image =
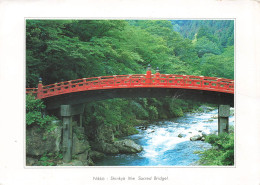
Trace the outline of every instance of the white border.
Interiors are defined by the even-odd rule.
[[[179,1],[171,0],[131,0],[96,0],[76,1],[48,0],[19,0],[0,0],[0,81],[1,87],[0,100],[1,104],[0,109],[1,120],[0,129],[0,184],[4,185],[13,184],[39,185],[44,184],[88,184],[92,185],[99,184],[141,184],[145,183],[154,184],[165,184],[226,185],[243,185],[247,184],[260,185],[260,146],[260,120],[258,115],[260,111],[260,82],[260,67],[259,63],[260,57],[258,51],[260,40],[258,35],[260,31],[259,20],[260,5],[255,1],[246,0],[230,1],[199,0],[195,1],[185,0]],[[168,18],[172,19],[189,18],[236,18],[236,23],[236,144],[236,168],[112,168],[63,168],[25,169],[23,165],[24,136],[23,132],[24,112],[24,54],[23,50],[24,36],[24,17],[87,17],[92,18],[125,17],[133,17],[137,19],[148,19],[156,17],[160,19]],[[113,176],[148,176],[152,175],[163,176],[168,176],[169,180],[163,182],[157,181],[104,181],[93,181],[93,177],[98,175]]]

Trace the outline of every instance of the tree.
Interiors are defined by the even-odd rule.
[[[235,47],[231,46],[227,48],[226,48],[224,52],[220,55],[209,54],[205,54],[201,60],[202,62],[201,69],[202,73],[204,76],[221,77],[225,78],[234,79],[234,48]]]
[[[195,42],[195,47],[197,51],[199,57],[201,58],[204,54],[208,53],[215,54],[217,55],[221,53],[221,51],[219,47],[218,48],[217,44],[209,40],[207,37],[204,36],[197,40],[196,44]]]

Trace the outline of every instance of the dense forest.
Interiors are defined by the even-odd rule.
[[[128,74],[144,74],[149,63],[152,67],[152,73],[158,66],[160,73],[173,74],[178,74],[199,75],[234,79],[234,21],[228,20],[202,21],[184,20],[176,21],[158,20],[45,20],[26,20],[26,88],[32,88],[37,87],[39,76],[43,79],[43,84],[49,84],[62,81],[89,77]],[[88,125],[91,123],[120,126],[126,125],[130,128],[122,134],[130,134],[136,131],[128,125],[136,125],[136,120],[154,120],[171,118],[183,115],[184,112],[189,111],[199,106],[199,103],[167,98],[157,99],[153,98],[145,99],[116,99],[97,102],[86,105],[85,114],[90,116],[85,117],[84,123]],[[29,124],[37,123],[37,116],[31,115],[33,119]]]
[[[36,87],[39,77],[43,77],[43,83],[46,84],[58,82],[62,80],[67,80],[104,75],[144,73],[148,64],[151,64],[154,68],[159,67],[161,73],[200,75],[221,77],[233,79],[234,73],[234,48],[233,38],[234,34],[233,21],[191,21],[187,22],[169,21],[155,21],[93,20],[27,20],[26,27],[26,87]],[[179,33],[174,30],[177,24],[182,28]]]

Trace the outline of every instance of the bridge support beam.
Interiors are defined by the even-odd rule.
[[[80,116],[79,119],[79,123],[80,127],[82,127],[83,115],[83,114],[78,115]]]
[[[72,157],[72,123],[71,106],[69,105],[61,105],[61,114],[63,125],[63,161],[66,162],[66,163],[71,161]]]
[[[223,132],[228,133],[229,131],[229,120],[230,110],[230,106],[228,105],[219,105],[218,110],[218,134],[225,133]]]
[[[62,119],[63,125],[63,140],[62,138],[63,143],[62,148],[63,146],[63,162],[65,162],[66,163],[71,161],[72,160],[72,156],[73,134],[72,130],[73,130],[72,120],[72,116],[75,115],[80,115],[80,124],[82,127],[82,115],[84,111],[84,104],[80,104],[78,105],[61,105],[60,110],[60,114]]]

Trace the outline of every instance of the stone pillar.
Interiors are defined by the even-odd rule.
[[[228,105],[219,105],[218,110],[218,134],[225,132],[228,133],[229,131],[229,120],[230,110],[230,106]]]
[[[61,114],[63,125],[63,157],[63,161],[66,162],[66,163],[71,161],[72,157],[72,123],[71,106],[69,105],[61,105]]]

